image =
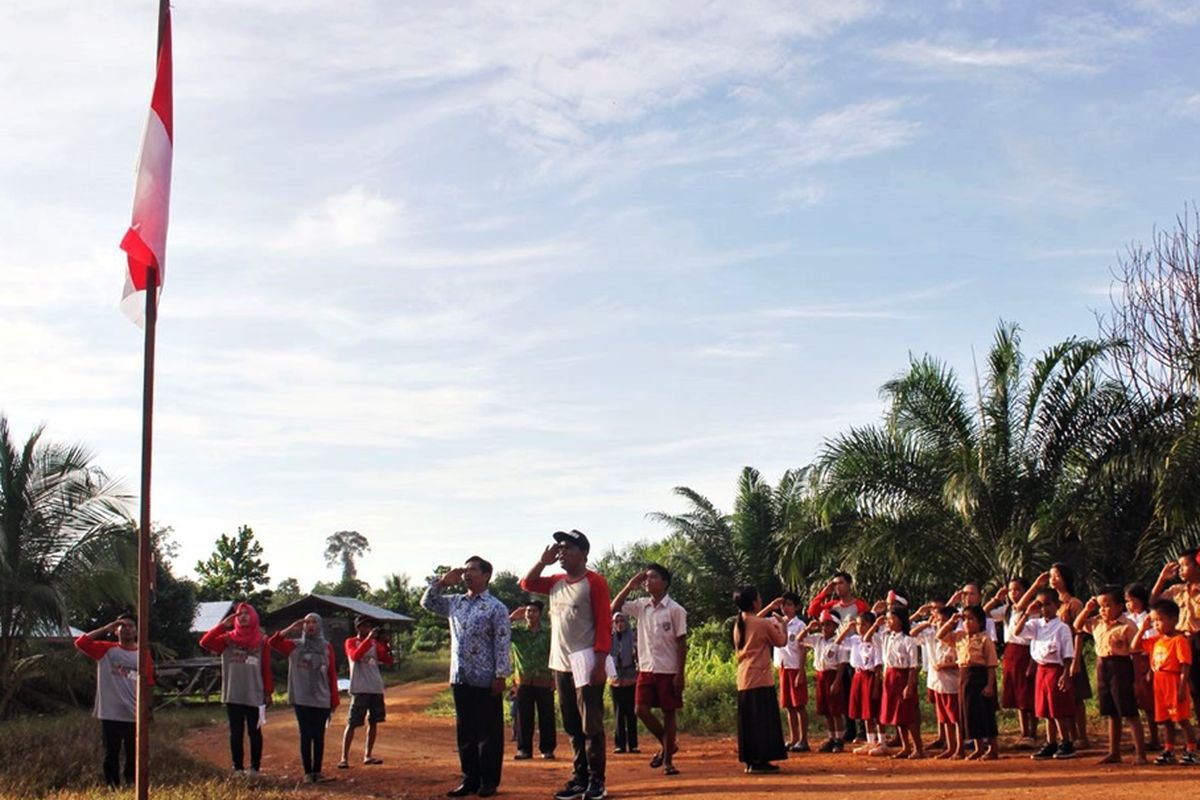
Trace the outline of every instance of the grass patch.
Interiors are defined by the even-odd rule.
[[[0,729],[0,796],[16,798],[111,798],[119,795],[104,785],[101,770],[102,753],[99,721],[82,712],[6,721]],[[247,798],[254,797],[283,800],[284,793],[264,784],[250,786],[227,779],[225,771],[190,754],[184,747],[186,731],[222,721],[224,716],[222,708],[191,707],[156,712],[151,740],[152,788],[155,798]]]

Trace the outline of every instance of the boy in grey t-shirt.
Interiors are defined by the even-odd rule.
[[[123,777],[127,784],[132,783],[135,775],[136,704],[138,675],[137,623],[129,616],[122,616],[106,625],[82,635],[75,640],[76,648],[97,662],[94,716],[101,720],[102,738],[104,751],[103,770],[106,782],[111,788],[119,785],[122,774],[119,770],[120,751],[124,747],[125,757]],[[118,642],[101,641],[102,637],[115,633]],[[152,663],[146,658],[150,683],[153,684]]]

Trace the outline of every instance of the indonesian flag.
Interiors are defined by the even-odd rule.
[[[164,281],[173,145],[172,75],[170,16],[168,0],[160,0],[157,69],[150,110],[140,153],[131,225],[119,245],[127,254],[128,265],[122,301],[122,311],[139,325],[143,323],[148,268],[156,273],[155,281],[159,294]]]

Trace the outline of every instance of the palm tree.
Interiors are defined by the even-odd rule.
[[[778,488],[773,488],[753,467],[744,467],[740,474],[732,514],[723,513],[705,496],[688,487],[676,487],[673,493],[688,501],[690,508],[680,515],[658,512],[647,515],[651,520],[666,525],[673,535],[667,541],[673,545],[671,559],[678,567],[676,581],[683,580],[689,584],[689,595],[697,598],[699,607],[692,612],[698,618],[725,617],[732,613],[730,596],[736,585],[754,584],[768,598],[781,592],[782,584],[776,572],[782,530],[790,525],[790,519],[798,510],[799,473],[789,471],[782,477]]]
[[[70,607],[94,605],[116,598],[133,599],[131,576],[121,567],[123,550],[128,547],[133,522],[129,513],[129,498],[92,463],[92,455],[82,446],[41,442],[42,428],[35,430],[19,450],[11,435],[7,417],[0,415],[0,718],[6,714],[22,682],[36,674],[40,659],[28,652],[29,639],[40,631],[63,631]]]
[[[1039,570],[1069,551],[1086,568],[1089,555],[1081,545],[1108,508],[1100,477],[1124,455],[1141,414],[1143,427],[1154,419],[1155,410],[1135,407],[1122,383],[1104,378],[1099,368],[1114,344],[1071,338],[1050,348],[1030,364],[1024,363],[1017,326],[1002,323],[998,328],[972,403],[953,370],[930,356],[912,360],[908,372],[884,385],[882,392],[890,405],[883,424],[852,429],[827,444],[819,464],[829,501],[852,505],[859,518],[841,547],[841,557],[889,572],[893,584],[928,591],[946,588],[965,578],[990,578]],[[1136,490],[1125,499],[1137,502]]]

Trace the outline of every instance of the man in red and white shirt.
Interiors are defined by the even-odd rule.
[[[350,667],[350,687],[351,701],[347,724],[343,735],[341,759],[337,765],[338,769],[347,769],[349,765],[349,753],[356,729],[367,723],[367,733],[363,764],[369,765],[383,764],[382,760],[374,757],[378,723],[385,721],[384,683],[380,670],[380,665],[389,666],[395,662],[385,634],[377,622],[364,615],[358,615],[354,620],[356,635],[345,640],[344,648]]]
[[[607,581],[600,575],[586,567],[591,544],[581,531],[557,531],[552,535],[556,543],[547,547],[538,561],[519,583],[526,592],[548,595],[551,620],[551,641],[549,667],[554,672],[565,732],[571,739],[574,755],[573,774],[564,789],[555,795],[556,800],[603,800],[607,795],[605,783],[606,761],[603,700],[606,677],[606,659],[611,649],[610,598]],[[557,561],[566,572],[547,577],[541,577],[542,570]]]
[[[132,784],[135,776],[135,741],[136,737],[138,666],[137,628],[135,620],[128,616],[122,616],[106,625],[78,637],[74,643],[77,649],[97,662],[94,714],[101,722],[104,755],[103,764],[104,777],[110,787],[118,787],[122,774],[119,770],[120,750],[124,747],[125,757],[123,776],[125,783]],[[153,685],[153,668],[148,655],[146,663],[149,682]],[[101,641],[102,637],[115,633],[117,641]]]
[[[676,712],[682,705],[687,644],[687,611],[667,595],[671,577],[667,567],[652,562],[644,570],[633,577],[612,601],[611,610],[615,613],[620,612],[636,620],[638,642],[639,664],[635,701],[638,716],[660,743],[660,750],[649,763],[655,768],[662,766],[667,775],[679,774],[671,759],[676,749]],[[649,596],[626,602],[624,598],[636,588],[643,588]],[[663,720],[659,720],[653,712],[654,707],[663,709]]]

